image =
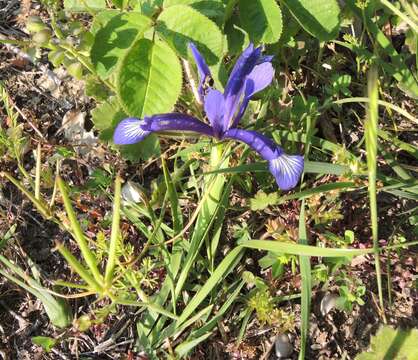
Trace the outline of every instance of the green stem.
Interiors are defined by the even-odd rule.
[[[117,253],[117,248],[120,231],[119,232],[120,220],[120,210],[121,188],[121,178],[117,175],[115,183],[115,192],[113,204],[113,211],[112,226],[110,242],[109,247],[109,251],[108,260],[105,272],[105,284],[106,288],[110,288],[113,278],[114,270],[116,261]]]
[[[63,244],[56,244],[56,248],[65,259],[72,269],[90,286],[90,288],[97,292],[98,294],[102,294],[103,290],[100,284],[91,276],[87,270],[70,252]]]
[[[103,280],[102,276],[99,271],[97,266],[97,262],[96,258],[93,253],[88,246],[88,244],[80,225],[77,219],[69,198],[65,183],[63,181],[60,177],[57,177],[57,181],[58,187],[62,195],[64,204],[71,226],[72,231],[75,239],[87,264],[95,279],[97,283],[102,284]]]

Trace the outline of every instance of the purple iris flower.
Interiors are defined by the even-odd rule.
[[[127,118],[120,122],[114,133],[114,143],[120,145],[133,144],[141,141],[152,133],[165,132],[193,132],[220,139],[233,139],[244,143],[260,154],[268,163],[269,170],[275,178],[278,185],[282,190],[289,190],[297,185],[304,167],[303,157],[298,155],[288,155],[274,141],[255,131],[239,129],[237,126],[245,111],[252,96],[265,88],[272,82],[274,75],[274,70],[271,63],[272,57],[261,55],[261,48],[255,48],[251,43],[238,59],[231,73],[223,94],[219,91],[206,86],[211,78],[209,67],[193,43],[189,45],[195,59],[199,75],[199,94],[204,100],[204,109],[210,125],[205,123],[194,117],[179,113],[171,113],[155,115],[143,119]]]

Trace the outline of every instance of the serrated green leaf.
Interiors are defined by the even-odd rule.
[[[199,48],[209,65],[217,64],[222,56],[223,50],[223,36],[217,25],[211,20],[196,10],[186,5],[177,5],[166,8],[158,18],[157,29],[178,52],[184,58],[188,58],[188,46],[189,42],[193,42]]]
[[[94,40],[90,54],[91,60],[99,76],[103,78],[108,78],[117,65],[119,61],[128,50],[136,38],[145,32],[151,25],[150,19],[137,12],[124,13],[114,10],[106,10],[98,14],[95,18],[91,30],[94,35]]]
[[[278,200],[278,196],[277,192],[267,194],[260,190],[256,194],[254,198],[250,199],[250,207],[252,211],[262,210],[268,207],[269,206],[277,204]]]
[[[305,30],[320,41],[328,41],[336,38],[339,33],[341,12],[338,4],[336,0],[283,0],[283,2],[288,8],[292,14]]]
[[[389,326],[382,326],[379,330],[376,335],[371,338],[371,351],[360,354],[356,358],[356,360],[382,360],[386,359],[397,360],[414,360],[418,359],[418,329],[414,329],[405,331],[400,329],[396,330]]]
[[[167,8],[171,6],[180,5],[188,5],[198,11],[202,14],[214,20],[218,25],[222,25],[224,18],[225,6],[222,0],[164,0],[164,8]]]
[[[106,101],[110,96],[110,91],[103,83],[93,76],[88,76],[86,80],[85,81],[85,91],[87,96],[92,97],[96,100],[99,101]]]
[[[98,105],[91,113],[92,115],[92,120],[96,129],[100,130],[100,138],[106,141],[110,141],[113,135],[114,129],[119,122],[123,119],[127,117],[126,113],[122,109],[120,103],[116,97],[110,97],[108,101]]]
[[[278,41],[282,32],[282,16],[281,11],[275,0],[239,0],[239,6],[241,22],[243,27],[249,35],[251,40],[256,43],[260,42],[267,43],[274,43]]]
[[[147,39],[140,39],[130,48],[122,62],[118,75],[117,84],[117,89],[121,103],[124,109],[129,115],[143,118],[144,116],[167,112],[171,110],[175,104],[180,93],[182,84],[182,69],[179,61],[176,55],[170,47],[164,42],[160,40],[151,41]]]
[[[94,11],[98,11],[106,8],[106,0],[64,0],[64,6],[65,10],[73,12],[88,12],[92,10]]]

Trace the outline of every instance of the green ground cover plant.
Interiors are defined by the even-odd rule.
[[[414,302],[418,301],[417,270],[417,163],[418,85],[417,74],[418,6],[413,1],[361,0],[207,0],[41,0],[36,10],[28,10],[21,22],[25,35],[0,37],[0,45],[22,51],[36,66],[47,63],[54,75],[63,70],[82,90],[90,124],[93,145],[70,136],[63,121],[52,134],[39,119],[28,120],[5,75],[0,84],[2,115],[0,131],[0,273],[4,286],[20,287],[42,304],[49,328],[33,331],[31,343],[47,356],[160,359],[216,359],[221,358],[266,359],[272,356],[303,359],[340,357],[364,359],[415,358],[411,350],[418,324]],[[373,331],[347,340],[342,334],[332,339],[327,330],[322,330],[332,346],[320,345],[315,332],[322,322],[338,328],[338,317],[361,320],[361,311],[369,311],[373,320]],[[36,264],[37,253],[22,229],[28,220],[38,229],[45,228],[51,264]],[[409,317],[406,326],[397,310],[401,297]],[[91,347],[73,343],[84,336],[96,337]],[[87,132],[83,123],[78,131]]]

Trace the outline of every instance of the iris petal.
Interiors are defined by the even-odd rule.
[[[282,190],[288,190],[296,186],[299,180],[304,168],[304,161],[303,156],[297,155],[288,155],[284,153],[275,158],[275,159],[269,161],[269,169],[275,178],[278,185]]]
[[[247,77],[245,81],[245,85],[244,98],[241,104],[239,112],[235,118],[231,126],[232,128],[236,127],[239,122],[244,114],[250,100],[253,95],[262,90],[266,88],[272,82],[275,72],[273,67],[271,63],[266,61],[258,65],[256,65],[252,71]]]
[[[212,126],[214,130],[215,136],[220,137],[224,130],[223,126],[224,126],[223,122],[224,106],[224,98],[222,93],[216,90],[210,90],[208,94],[207,94],[205,98],[205,102],[204,106],[206,114],[209,119]]]
[[[198,133],[209,136],[214,136],[213,130],[210,126],[195,118],[191,116],[179,113],[168,113],[166,114],[155,115],[146,119],[142,125],[142,129],[151,132],[191,132]]]
[[[145,122],[142,120],[135,118],[128,118],[121,121],[117,126],[114,133],[114,143],[118,145],[124,145],[133,144],[141,141],[147,137],[150,133],[150,131],[147,131],[142,128]]]
[[[245,143],[260,154],[263,159],[268,161],[269,166],[269,170],[275,178],[278,186],[283,190],[288,190],[296,186],[303,171],[304,165],[303,157],[298,155],[289,155],[285,154],[282,148],[265,136],[255,131],[243,130],[234,128],[227,130],[223,138],[228,138],[240,141]]]
[[[225,128],[230,127],[232,118],[236,112],[243,93],[246,78],[251,72],[259,59],[261,55],[261,48],[253,49],[253,45],[251,44],[242,54],[237,61],[232,71],[226,86],[224,95],[225,97],[225,111],[224,118]]]
[[[196,46],[192,43],[189,43],[189,47],[191,50],[198,70],[199,76],[199,88],[198,90],[201,97],[203,98],[204,94],[204,91],[203,86],[207,79],[211,77],[211,73],[209,68],[205,61],[205,60],[198,50]]]

